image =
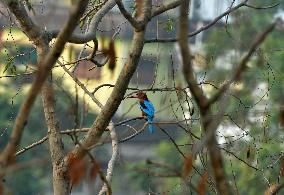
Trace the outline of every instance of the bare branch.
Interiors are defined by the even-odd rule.
[[[106,2],[98,12],[94,15],[89,28],[88,32],[84,34],[72,34],[68,41],[69,42],[77,44],[80,44],[88,42],[93,40],[96,38],[97,28],[101,20],[116,4],[115,0],[110,0]],[[55,38],[58,36],[59,32],[59,30],[56,30],[49,33],[51,37],[51,38]]]
[[[48,140],[49,136],[47,135],[45,136],[39,140],[17,151],[15,155],[17,155],[16,156],[21,154],[32,148],[37,146],[43,143],[47,140]],[[72,129],[64,130],[60,131],[60,134],[66,134],[68,135],[81,132],[82,134],[83,132],[85,133],[91,130],[89,129],[91,128],[82,128],[78,129]],[[115,127],[128,123],[128,122],[140,119],[144,119],[144,117],[136,117],[134,118],[128,119],[114,124]],[[135,133],[139,133],[140,130],[139,130]],[[141,131],[145,129],[143,127]],[[126,139],[129,140],[129,138]],[[155,124],[157,123],[152,123]]]
[[[108,165],[106,179],[109,184],[111,183],[111,181],[113,173],[114,165],[116,161],[118,154],[118,141],[116,133],[112,123],[109,128],[110,135],[112,142],[112,148],[113,152],[111,158],[108,163]],[[99,195],[103,195],[108,190],[107,185],[105,182],[102,188],[99,193]]]
[[[234,156],[234,157],[245,164],[249,167],[257,171],[258,171],[260,170],[256,167],[248,163],[244,160],[237,156],[237,155],[230,151],[225,148],[220,148],[230,155]]]
[[[99,11],[102,7],[108,0],[104,0],[103,2],[99,2],[95,5],[93,5],[93,7],[87,11],[84,15],[80,20],[80,22],[84,21],[88,16],[90,16],[95,12]]]
[[[23,148],[16,152],[15,156],[16,154],[16,156],[21,154],[32,148],[37,146],[45,142],[48,138],[48,136],[46,136],[41,139],[35,142],[30,145]]]
[[[283,181],[282,183],[278,184],[274,184],[270,185],[269,183],[269,187],[265,190],[264,195],[277,195],[280,190],[283,189],[284,185]]]
[[[277,3],[273,5],[261,7],[257,7],[252,5],[250,5],[246,3],[245,6],[250,8],[257,9],[270,9],[276,7],[280,5],[280,3]]]
[[[180,4],[180,0],[176,0],[171,2],[170,3],[164,4],[156,8],[154,8],[152,9],[152,13],[151,17],[154,17],[163,13],[164,12],[169,11],[167,10],[173,9],[179,6]]]
[[[199,87],[196,79],[196,75],[194,73],[191,62],[191,57],[189,48],[188,43],[187,33],[188,29],[188,4],[186,5],[183,3],[184,6],[187,6],[187,8],[182,8],[181,11],[179,27],[179,38],[180,36],[179,42],[182,58],[183,64],[183,68],[184,76],[186,80],[192,94],[197,104],[200,108],[205,106],[207,101],[207,99],[203,93],[202,89]]]
[[[169,134],[166,130],[162,128],[158,125],[156,125],[160,128],[158,129],[161,129],[162,132],[165,133],[170,140],[174,145],[180,154],[185,158],[186,158],[186,157],[182,151],[181,151],[179,147],[176,143],[175,141]]]
[[[74,83],[75,81],[87,95],[92,98],[93,101],[101,108],[103,108],[103,106],[99,100],[89,91],[81,81],[66,68],[58,59],[57,62],[64,70],[74,81]]]
[[[47,135],[45,136],[39,140],[21,149],[17,151],[15,155],[17,156],[24,153],[25,152],[39,145],[40,145],[49,139],[49,136]],[[91,129],[89,128],[82,128],[80,129],[65,130],[61,131],[60,130],[60,134],[65,134],[69,135],[73,133],[83,132],[87,132]]]
[[[146,127],[148,123],[145,123],[141,129],[136,132],[136,133],[125,138],[121,140],[119,140],[119,143],[122,143],[127,141],[133,138],[143,132]]]
[[[120,11],[123,15],[135,29],[140,30],[142,29],[144,25],[140,22],[139,22],[131,16],[131,15],[125,8],[121,0],[115,0],[118,7]]]
[[[246,0],[242,2],[221,14],[209,23],[208,24],[193,32],[188,34],[187,36],[190,37],[192,37],[198,34],[203,31],[207,30],[208,29],[214,25],[221,19],[232,12],[233,12],[237,10],[241,7],[245,6],[248,0]],[[174,38],[162,39],[154,38],[156,39],[149,39],[145,40],[145,43],[153,43],[158,42],[162,43],[175,42],[180,40],[178,38]]]
[[[211,112],[206,106],[208,101],[202,90],[198,85],[194,73],[191,62],[191,57],[189,48],[187,35],[188,27],[188,20],[189,2],[186,0],[182,0],[180,8],[179,37],[179,43],[181,50],[182,57],[183,63],[183,72],[188,85],[193,96],[196,102],[199,107],[202,118],[202,123],[205,134],[203,138],[198,142],[201,143],[198,148],[207,145],[209,152],[211,162],[211,166],[213,170],[215,182],[218,192],[223,195],[230,195],[231,193],[225,174],[222,158],[220,150],[217,145],[217,141],[216,139],[215,132],[220,122],[222,117],[216,118],[214,120],[210,120]],[[226,109],[221,109],[220,116],[225,110]],[[196,150],[194,150],[193,154],[197,154]]]
[[[203,124],[205,133],[204,136],[193,145],[192,154],[194,156],[198,154],[215,136],[216,130],[219,125],[223,119],[224,114],[226,110],[227,102],[227,97],[223,102],[219,112],[214,118],[212,116],[208,114],[204,116],[203,117]]]

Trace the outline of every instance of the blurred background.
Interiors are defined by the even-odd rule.
[[[149,134],[147,130],[125,142],[119,144],[119,157],[115,168],[112,186],[115,195],[133,194],[137,195],[158,192],[162,194],[181,194],[182,188],[178,177],[162,177],[170,171],[163,168],[156,168],[154,162],[164,163],[176,170],[181,170],[183,159],[177,148],[184,153],[189,153],[191,147],[189,130],[194,136],[202,136],[198,110],[185,83],[181,69],[181,59],[178,43],[146,43],[137,70],[132,80],[127,95],[139,89],[155,89],[146,93],[156,107],[155,122],[166,123],[160,125],[162,129],[155,127],[155,134]],[[228,177],[239,193],[252,195],[262,193],[270,186],[282,180],[280,172],[283,154],[284,92],[284,34],[275,30],[255,53],[241,81],[233,85],[229,94],[229,104],[222,124],[218,129],[218,141],[223,150],[226,169]],[[248,49],[255,36],[262,31],[277,17],[283,17],[284,0],[250,0],[249,4],[258,7],[273,6],[268,9],[255,9],[243,7],[220,20],[211,28],[196,35],[189,39],[194,69],[198,76],[198,81],[208,96],[212,95],[221,84],[229,78],[231,72]],[[37,58],[35,48],[17,26],[17,22],[1,3],[0,10],[0,109],[0,148],[6,144],[18,110],[33,79]],[[116,67],[95,67],[91,62],[84,60],[74,63],[78,58],[87,56],[92,50],[92,43],[85,45],[67,44],[60,59],[61,63],[69,64],[68,68],[92,91],[102,84],[114,84],[119,73],[126,62],[133,32],[134,31],[116,7],[104,17],[98,28],[99,49],[103,49],[110,41],[114,33],[119,31],[114,40],[116,56]],[[99,111],[99,109],[85,93],[74,82],[58,64],[53,70],[54,87],[56,92],[57,113],[59,118],[61,130],[72,129],[79,123],[79,127],[90,127]],[[5,178],[5,184],[11,193],[21,195],[42,194],[47,195],[52,194],[52,170],[49,160],[48,143],[43,143],[17,156],[18,162],[24,165]],[[32,0],[29,13],[36,22],[47,30],[61,29],[68,16],[70,1],[40,0]],[[189,32],[192,32],[211,22],[222,13],[241,2],[237,0],[192,0],[189,15],[190,21]],[[146,39],[165,38],[173,38],[178,36],[177,30],[179,10],[174,9],[152,19],[148,26]],[[25,147],[43,138],[47,133],[41,100],[39,97],[28,120],[21,146]],[[125,99],[120,106],[113,120],[117,122],[142,115],[136,101],[132,99]],[[107,143],[92,150],[104,172],[112,151],[109,139],[106,135],[102,140]],[[98,180],[94,181],[87,177],[75,188],[71,194],[95,194],[101,184]],[[132,135],[142,126],[144,121],[136,120],[116,129],[120,140]],[[113,88],[106,86],[98,89],[94,94],[104,105]],[[208,159],[204,150],[204,155],[196,160],[196,169],[202,173],[205,169]],[[75,145],[67,134],[63,136],[66,153]],[[192,173],[191,183],[195,186],[200,180],[198,173]],[[131,12],[135,1],[124,0],[125,7]],[[164,0],[153,0],[153,4],[157,6],[168,1]],[[207,188],[208,194],[215,194],[209,181]],[[87,28],[85,23],[77,32],[83,32]],[[180,91],[170,90],[171,88],[185,89]],[[169,90],[159,90],[167,87]]]

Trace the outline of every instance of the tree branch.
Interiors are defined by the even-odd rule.
[[[125,8],[121,0],[115,0],[118,7],[120,11],[123,15],[136,30],[140,30],[142,29],[144,25],[140,22],[138,22],[135,18],[134,19],[131,15]]]
[[[48,140],[48,135],[45,136],[39,140],[17,151],[15,155],[17,156],[25,152],[30,149],[39,145],[43,143],[47,140]],[[81,132],[86,132],[90,131],[90,128],[82,128],[78,129],[69,129],[60,131],[60,134],[66,134],[68,135]],[[116,123],[114,123],[114,125],[115,127],[120,126],[131,121],[137,120],[140,119],[144,119],[144,117],[134,117],[136,118],[127,119],[123,121]],[[146,128],[147,123],[145,123],[144,128],[141,129],[136,132],[138,133],[140,131],[144,130],[145,126]],[[125,139],[129,140],[129,137]],[[154,124],[156,124],[155,122]]]
[[[112,148],[113,152],[111,158],[108,163],[108,165],[106,179],[109,184],[111,183],[111,181],[113,173],[114,165],[116,161],[118,154],[118,139],[114,128],[113,125],[109,127],[110,136],[112,141]],[[104,193],[108,191],[107,185],[105,182],[102,188],[99,193],[99,195],[103,195]]]
[[[102,110],[103,106],[99,100],[91,93],[79,79],[73,74],[58,60],[57,61],[57,62],[64,70],[73,80],[78,86],[80,86],[83,91],[90,97],[91,97],[92,101],[93,100]]]
[[[203,93],[202,89],[199,87],[196,79],[196,75],[195,75],[192,67],[190,51],[188,44],[187,32],[188,30],[188,4],[182,3],[185,6],[187,6],[187,8],[182,8],[181,11],[179,27],[179,35],[180,39],[179,40],[179,44],[181,51],[182,56],[183,68],[184,76],[186,80],[192,94],[197,104],[200,108],[205,106],[207,101],[207,99]]]
[[[189,2],[186,0],[182,0],[180,8],[179,39],[179,43],[181,50],[183,65],[183,72],[186,80],[189,86],[191,92],[196,102],[200,109],[200,113],[202,117],[203,130],[205,133],[204,137],[200,141],[202,147],[203,144],[207,145],[209,152],[211,162],[211,166],[213,170],[215,182],[219,194],[226,195],[231,195],[231,191],[228,184],[226,180],[223,162],[220,150],[217,145],[217,141],[216,139],[215,132],[220,122],[222,117],[216,118],[214,120],[210,120],[211,112],[206,105],[208,100],[203,93],[203,91],[198,85],[194,73],[191,62],[191,57],[189,48],[187,35],[188,27],[188,20]],[[221,109],[220,114],[226,109]],[[192,152],[195,154],[198,152]]]
[[[86,154],[86,150],[83,148],[89,148],[97,143],[118,108],[123,98],[126,91],[131,78],[135,71],[144,45],[144,37],[145,31],[143,30],[136,32],[135,30],[133,40],[131,46],[129,58],[127,63],[122,70],[117,80],[112,92],[105,105],[100,113],[97,117],[92,126],[90,131],[87,133],[86,137],[81,140],[80,142],[81,148],[78,144],[68,155],[73,155],[78,158],[82,158]],[[145,0],[144,3],[145,9],[143,9],[142,18],[149,18],[151,10],[151,0]],[[68,160],[68,158],[65,159]]]
[[[278,6],[279,5],[281,4],[279,3],[277,3],[273,5],[261,7],[257,7],[252,5],[250,5],[246,3],[245,6],[250,8],[257,9],[270,9]]]
[[[27,118],[29,114],[37,96],[42,86],[54,64],[64,48],[65,44],[69,37],[72,32],[76,26],[77,21],[79,20],[84,11],[87,6],[88,2],[87,0],[79,0],[77,4],[72,7],[72,11],[70,16],[62,31],[60,33],[53,47],[46,57],[42,64],[41,63],[35,79],[29,91],[25,100],[22,105],[18,114],[8,143],[5,148],[0,155],[0,177],[2,177],[2,173],[5,168],[11,161],[14,157],[14,155],[21,140],[23,129],[27,122]],[[25,18],[20,18],[17,20],[25,20]]]
[[[206,25],[195,31],[187,35],[188,37],[192,37],[208,29],[214,25],[221,19],[232,12],[233,12],[240,8],[241,7],[246,6],[246,2],[249,0],[246,0],[242,2],[228,10],[216,17],[216,18]],[[149,39],[145,40],[145,43],[153,43],[158,42],[162,43],[175,42],[180,40],[177,38],[160,39],[154,38],[156,39]]]
[[[73,34],[69,37],[68,42],[78,44],[82,44],[93,40],[96,39],[97,28],[101,20],[116,4],[115,0],[110,0],[106,2],[98,12],[94,15],[92,20],[90,24],[88,32],[84,34]],[[51,38],[55,38],[58,36],[59,32],[59,30],[54,30],[49,33],[51,37]]]
[[[70,182],[68,176],[67,168],[63,161],[64,157],[64,153],[63,144],[60,133],[59,128],[59,123],[56,116],[55,111],[55,101],[53,93],[53,89],[50,82],[46,81],[42,89],[42,94],[43,106],[47,125],[48,129],[48,136],[51,158],[53,174],[53,189],[55,195],[69,195],[69,188]]]
[[[153,8],[152,11],[151,17],[154,17],[163,13],[164,12],[169,11],[167,10],[173,9],[179,6],[180,4],[180,0],[176,0],[169,3],[165,4],[164,4],[156,8]]]

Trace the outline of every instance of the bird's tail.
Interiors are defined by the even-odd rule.
[[[150,124],[153,122],[153,118],[151,117],[147,117],[148,121],[147,119],[148,123],[148,130],[151,134],[154,133],[154,128],[153,124]]]

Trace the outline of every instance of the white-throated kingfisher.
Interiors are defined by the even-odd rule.
[[[139,101],[140,108],[142,112],[142,116],[147,120],[149,124],[148,125],[148,129],[150,133],[152,133],[154,132],[154,128],[152,124],[154,117],[155,109],[153,105],[149,100],[145,92],[140,91],[135,95],[137,96],[131,96],[127,98],[137,98]]]

